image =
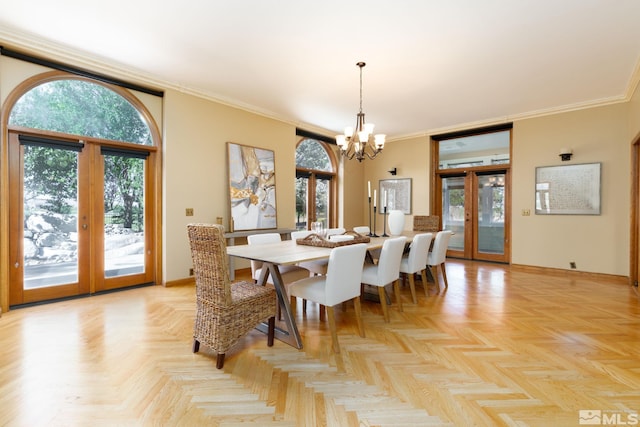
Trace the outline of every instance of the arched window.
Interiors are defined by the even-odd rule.
[[[148,112],[130,92],[122,88],[57,72],[37,76],[17,87],[9,96],[7,122],[10,165],[10,194],[18,195],[10,198],[11,223],[10,252],[16,255],[15,263],[21,267],[11,269],[9,296],[12,305],[90,293],[153,282],[156,274],[155,252],[159,249],[155,240],[157,187],[155,183],[159,134]]]
[[[87,81],[72,79],[61,79],[47,82],[33,88],[20,97],[13,107],[9,119],[9,125],[38,129],[144,145],[154,145],[148,125],[131,103],[119,94],[101,85]]]
[[[324,223],[325,227],[333,227],[337,226],[336,189],[336,176],[335,157],[332,151],[322,142],[314,139],[306,138],[299,142],[296,151],[296,228],[300,230],[308,229],[311,222],[320,221]]]

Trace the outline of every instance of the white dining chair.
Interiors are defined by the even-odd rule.
[[[290,283],[289,289],[290,295],[314,302],[326,307],[328,321],[332,339],[333,349],[336,354],[340,352],[335,320],[334,306],[353,299],[359,333],[361,337],[365,337],[364,327],[363,327],[360,301],[362,268],[366,251],[366,245],[362,243],[337,247],[331,250],[328,265],[327,274],[323,276],[313,276]]]
[[[433,277],[438,291],[440,290],[438,274],[438,267],[440,267],[445,287],[448,287],[448,281],[447,281],[445,264],[447,251],[450,239],[453,233],[451,230],[444,230],[437,233],[436,234],[433,247],[429,253],[427,259],[427,265]],[[432,266],[434,270],[430,270]]]
[[[417,304],[414,275],[420,272],[425,293],[425,296],[428,296],[428,292],[426,271],[426,267],[430,244],[433,238],[433,233],[422,233],[414,236],[408,254],[402,257],[400,265],[400,273],[408,276],[410,289],[414,305]]]
[[[288,295],[288,285],[294,281],[309,276],[309,271],[306,269],[296,265],[279,265],[278,269],[282,278],[282,282],[287,290]],[[264,233],[262,234],[255,234],[247,236],[247,243],[250,245],[255,245],[281,242],[281,235],[278,233]],[[251,261],[252,278],[256,281],[260,278],[262,271],[263,263],[259,261]],[[267,283],[274,284],[273,279],[270,274],[267,279]],[[295,299],[291,297],[291,303],[295,308]]]
[[[399,281],[399,270],[406,239],[403,235],[398,237],[389,238],[384,241],[377,265],[366,264],[363,268],[361,282],[364,284],[378,287],[379,295],[385,321],[389,323],[390,319],[387,302],[385,286],[392,283],[394,288],[399,311],[402,311],[402,304],[400,296]]]

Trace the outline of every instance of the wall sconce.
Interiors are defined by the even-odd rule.
[[[397,169],[395,166],[394,168],[388,171],[392,176],[398,175],[397,174]]]
[[[567,161],[571,160],[572,154],[572,149],[568,148],[561,148],[559,155],[562,161]]]

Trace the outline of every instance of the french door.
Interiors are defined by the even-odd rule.
[[[297,213],[296,224],[296,228],[305,230],[309,228],[312,222],[322,222],[326,228],[332,227],[331,218],[331,199],[332,193],[331,189],[332,175],[324,175],[315,173],[297,172],[296,185],[296,209]]]
[[[454,232],[449,244],[448,255],[461,258],[501,262],[509,262],[510,244],[508,170],[490,170],[481,170],[444,174],[438,175],[437,184],[442,196],[440,202],[439,210],[441,215],[443,228]]]
[[[74,296],[151,282],[153,278],[153,260],[149,235],[145,231],[152,220],[145,196],[153,182],[146,178],[149,160],[146,153],[102,146],[96,143],[65,138],[18,133],[11,131],[9,136],[10,176],[10,285],[9,294],[10,306]]]

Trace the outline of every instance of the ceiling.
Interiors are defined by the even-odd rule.
[[[345,126],[354,126],[359,106],[359,60],[368,63],[363,70],[363,110],[379,131],[392,139],[504,122],[514,119],[628,100],[640,77],[640,1],[636,0],[426,0],[238,0],[234,1],[202,0],[157,2],[150,0],[112,0],[104,3],[81,0],[0,0],[0,45],[27,48],[54,59],[60,58],[129,76],[134,82],[142,79],[152,85],[193,93],[329,135],[342,132]]]

